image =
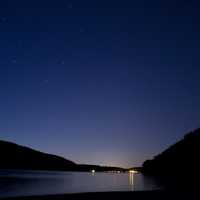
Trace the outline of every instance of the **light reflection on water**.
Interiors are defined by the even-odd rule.
[[[132,192],[133,190],[134,192],[134,173],[129,173],[129,184]]]
[[[33,171],[11,170],[0,170],[0,197],[19,196],[50,194],[76,193],[83,192],[111,191],[126,191],[149,190],[158,189],[160,188],[153,179],[150,179],[138,173],[137,174],[133,173],[92,173],[70,172],[60,172],[38,171]]]

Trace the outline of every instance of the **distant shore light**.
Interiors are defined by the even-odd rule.
[[[133,170],[129,170],[129,173],[137,173],[137,171]]]
[[[93,170],[91,170],[92,173],[96,173],[95,172],[94,168]]]

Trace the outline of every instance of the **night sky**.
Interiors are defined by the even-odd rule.
[[[128,167],[140,165],[145,159],[150,158],[178,140],[187,132],[200,126],[200,2],[189,0],[140,0],[136,1],[132,0],[90,0],[8,0],[0,2],[0,139],[14,142],[47,152],[60,155],[79,163],[114,165]]]

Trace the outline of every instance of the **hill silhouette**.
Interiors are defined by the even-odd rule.
[[[122,168],[114,167],[109,167],[94,165],[86,165],[82,164],[82,165],[76,163],[59,156],[45,153],[26,147],[10,142],[0,140],[0,169],[18,169],[39,170],[48,170],[69,171],[89,171],[93,170],[98,171],[110,171],[123,170]]]
[[[47,169],[52,170],[68,170],[72,169],[77,166],[74,162],[70,161],[58,156],[40,152],[40,151],[33,150],[33,149],[18,145],[14,143],[3,141],[1,139],[0,144],[0,168],[9,169],[22,169],[43,170]]]
[[[167,177],[170,179],[171,177],[175,178],[181,182],[182,180],[190,180],[193,182],[198,181],[200,177],[200,129],[198,129],[185,135],[183,139],[171,146],[163,152],[156,156],[151,160],[148,160],[144,162],[142,168],[142,172],[147,174],[154,175],[162,177]]]

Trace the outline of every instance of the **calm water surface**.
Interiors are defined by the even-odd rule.
[[[160,189],[160,186],[152,179],[148,177],[143,176],[142,174],[124,173],[116,174],[118,173],[95,173],[73,172],[60,172],[38,171],[33,171],[11,170],[0,170],[0,197],[22,196],[33,195],[59,194],[68,193],[92,192],[103,191],[135,191]]]

